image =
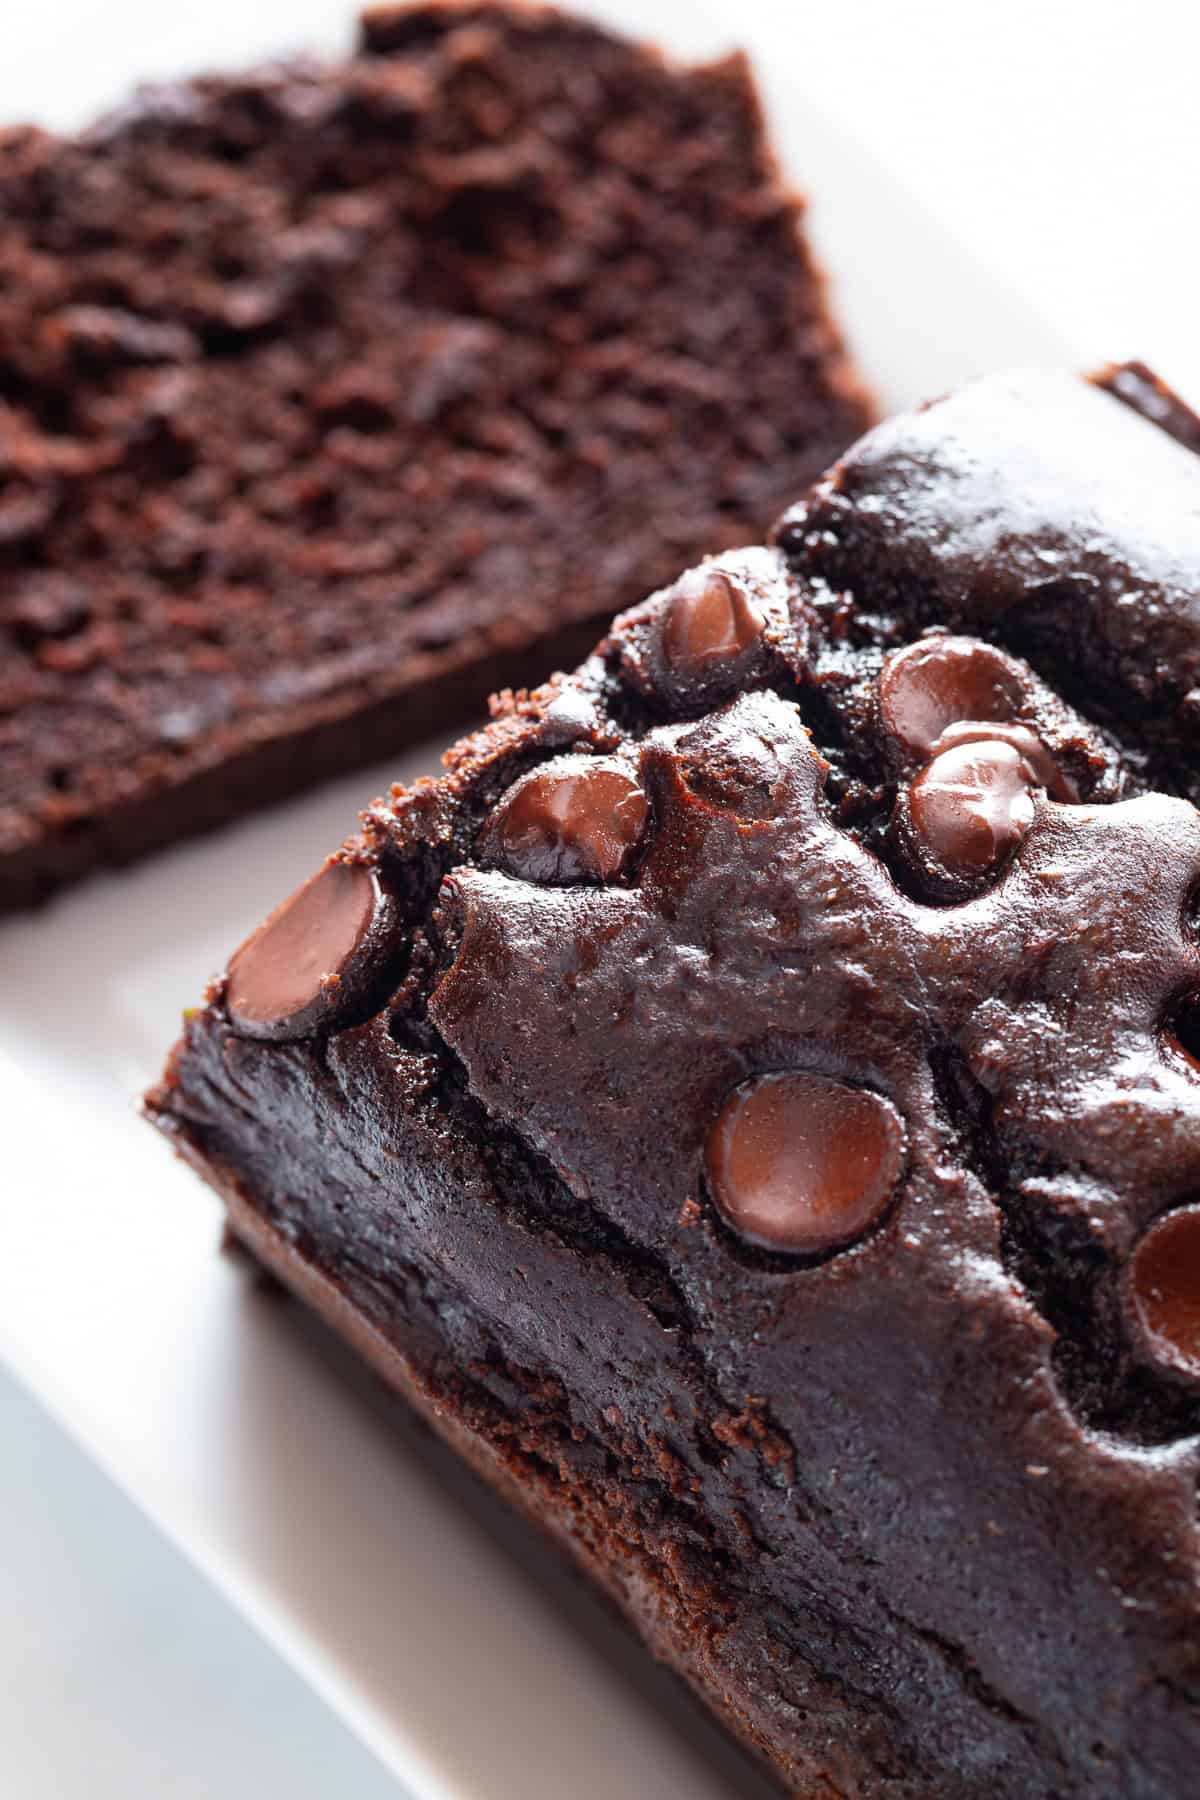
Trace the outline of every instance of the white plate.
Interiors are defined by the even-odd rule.
[[[134,1098],[156,1072],[181,1015],[226,952],[351,827],[357,805],[389,780],[433,767],[431,748],[118,876],[91,881],[43,913],[0,928],[0,1105],[5,1123],[0,1352],[53,1412],[421,1796],[701,1799],[753,1794],[755,1782],[717,1734],[546,1557],[492,1508],[294,1309],[270,1300],[218,1253],[218,1205],[134,1114]],[[815,73],[782,36],[763,67],[786,163],[819,197],[814,226],[858,350],[888,405],[904,404],[995,363],[1085,363],[1106,353],[1085,335],[1068,345],[941,234],[873,159],[821,117]],[[256,55],[270,44],[337,40],[328,22],[345,14],[323,0],[249,8],[215,3],[168,10],[178,29],[154,39],[153,72]],[[99,61],[77,56],[17,96],[0,85],[0,105],[69,123],[147,67],[144,5],[55,8],[98,46]],[[690,52],[718,46],[738,32],[698,8],[665,3],[637,8],[636,26]],[[20,64],[22,18],[48,44],[46,9],[19,0],[6,51]]]

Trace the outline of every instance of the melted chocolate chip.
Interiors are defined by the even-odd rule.
[[[956,636],[941,636],[919,640],[893,653],[885,663],[879,679],[879,707],[885,729],[906,749],[920,756],[929,756],[947,728],[963,721],[1010,721],[1021,709],[1024,685],[1020,669],[1011,658],[978,639]]]
[[[1007,744],[1014,748],[1026,764],[1034,784],[1043,787],[1058,801],[1077,804],[1080,797],[1078,788],[1031,728],[1019,723],[1006,724],[965,720],[947,727],[940,735],[934,747],[935,753],[971,743],[996,742]]]
[[[613,760],[565,755],[530,773],[515,785],[489,829],[483,849],[513,874],[525,879],[547,883],[613,880],[622,874],[643,833],[648,817],[648,802],[643,788],[628,767]]]
[[[1200,1205],[1189,1205],[1160,1218],[1143,1237],[1134,1254],[1129,1276],[1134,1307],[1155,1355],[1190,1374],[1200,1377]]]
[[[665,614],[662,631],[663,655],[673,674],[690,680],[704,676],[716,665],[731,662],[758,642],[764,620],[742,585],[732,577],[716,569],[702,568],[687,572],[675,585]]]
[[[1003,743],[1012,746],[1023,759],[1035,784],[1045,787],[1059,801],[1078,802],[1078,789],[1030,726],[1016,721],[1027,696],[1028,678],[1014,659],[994,647],[975,638],[944,635],[920,640],[893,653],[885,663],[879,679],[879,715],[888,734],[906,751],[928,761],[953,748],[976,743]]]
[[[1018,846],[1034,820],[1033,788],[1040,784],[1020,748],[995,737],[953,745],[937,754],[910,786],[907,803],[907,831],[920,858],[953,878],[974,877],[995,872]]]
[[[850,450],[835,470],[782,521],[775,534],[797,574],[873,606],[894,595],[904,611],[966,631],[1013,636],[1035,663],[1055,672],[1055,686],[1093,712],[1099,701],[1114,714],[1149,722],[1154,738],[1172,736],[1189,762],[1195,735],[1186,698],[1200,683],[1200,543],[1194,525],[1200,498],[1200,464],[1187,447],[1108,393],[1068,374],[1032,370],[991,376],[875,429]],[[1173,426],[1185,442],[1195,428]]]
[[[715,1205],[729,1226],[751,1244],[781,1253],[816,1254],[843,1247],[860,1237],[884,1210],[903,1168],[907,1140],[904,1124],[894,1105],[873,1092],[807,1072],[791,1071],[760,1076],[736,1089],[725,1104],[709,1136],[704,1157]]]
[[[314,1030],[344,1025],[369,1014],[386,958],[386,940],[395,907],[380,888],[375,872],[363,864],[331,859],[268,917],[234,954],[228,968],[224,1003],[231,1022],[245,1035],[273,1039],[299,1037]]]

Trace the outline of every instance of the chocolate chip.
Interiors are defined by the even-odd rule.
[[[999,742],[1011,745],[1023,758],[1036,785],[1044,787],[1056,800],[1074,804],[1081,799],[1078,788],[1032,729],[1023,724],[968,721],[963,721],[949,726],[941,733],[934,747],[936,753],[965,744],[985,742]]]
[[[907,797],[906,821],[911,842],[923,864],[930,863],[953,878],[976,877],[996,871],[1024,838],[1034,819],[1033,787],[1040,784],[1021,750],[1011,743],[991,738],[952,746],[934,757],[912,784]]]
[[[316,1029],[355,1022],[373,1012],[380,975],[386,965],[387,936],[394,919],[394,906],[381,889],[375,872],[365,865],[332,858],[259,926],[232,957],[227,974],[225,1002],[230,1021],[247,1036],[276,1039],[302,1036]]]
[[[1200,1205],[1193,1204],[1167,1214],[1154,1224],[1136,1248],[1129,1273],[1132,1302],[1154,1355],[1185,1372],[1200,1377]]]
[[[942,636],[916,641],[888,657],[879,678],[880,715],[888,733],[912,753],[928,757],[947,728],[961,721],[1009,721],[1021,710],[1024,685],[1019,667],[1002,652],[974,638]]]
[[[641,784],[626,766],[613,760],[578,755],[560,757],[527,775],[515,785],[490,828],[483,847],[484,854],[498,859],[510,872],[525,879],[549,883],[614,879],[623,873],[643,833],[648,817],[648,802]]]
[[[708,1138],[704,1160],[714,1200],[725,1222],[749,1243],[781,1253],[814,1254],[844,1247],[862,1235],[886,1207],[902,1171],[908,1141],[904,1124],[894,1105],[874,1092],[808,1072],[790,1071],[759,1076],[736,1089],[726,1102]]]
[[[673,673],[686,679],[700,678],[715,666],[733,661],[759,641],[764,619],[740,582],[719,570],[704,567],[687,572],[675,583],[663,618],[662,639],[664,659]]]

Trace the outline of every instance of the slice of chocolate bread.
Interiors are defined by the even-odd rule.
[[[747,541],[867,420],[802,235],[797,198],[780,184],[744,61],[687,69],[553,10],[449,1],[367,16],[358,55],[342,66],[288,65],[144,94],[130,109],[72,142],[24,129],[0,134],[0,909],[28,902],[99,863],[120,862],[455,721],[504,681],[577,660],[610,614],[702,552]]]
[[[343,1333],[516,1503],[558,1538],[795,1793],[909,1800],[1174,1800],[1191,1791],[1200,1747],[1200,951],[1200,821],[1192,669],[1200,650],[1200,471],[1193,418],[1141,370],[1119,370],[1097,385],[1053,375],[993,379],[870,434],[784,519],[774,546],[720,555],[626,615],[579,673],[500,702],[492,726],[451,753],[447,775],[374,804],[353,839],[232,958],[148,1101],[151,1116],[224,1197],[233,1233]]]

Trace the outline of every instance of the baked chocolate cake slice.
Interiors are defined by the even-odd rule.
[[[640,1631],[797,1794],[918,1800],[1176,1800],[1193,1789],[1200,1739],[1200,956],[1195,663],[1200,650],[1200,478],[1195,419],[1143,370],[1123,368],[1093,383],[1053,374],[993,378],[870,434],[784,518],[772,545],[713,557],[622,618],[581,671],[498,703],[493,724],[450,754],[446,775],[376,802],[351,840],[234,955],[149,1098],[150,1115],[224,1197],[232,1230],[607,1588]]]
[[[99,863],[120,862],[464,717],[496,685],[578,659],[604,620],[699,554],[759,536],[775,512],[868,422],[801,232],[799,201],[780,183],[744,60],[685,70],[586,23],[540,7],[450,1],[367,15],[357,55],[337,67],[297,63],[145,93],[126,111],[71,142],[23,128],[0,134],[0,909],[28,902]]]

